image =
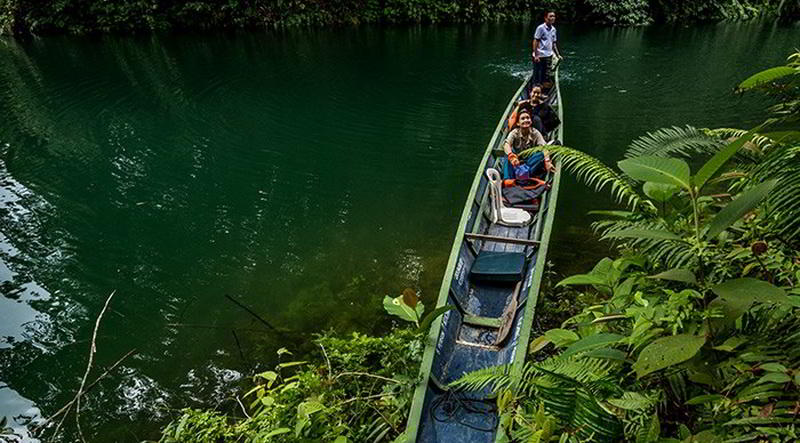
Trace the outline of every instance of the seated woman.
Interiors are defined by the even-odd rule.
[[[506,138],[503,145],[504,151],[508,157],[503,169],[503,179],[512,179],[516,178],[515,168],[519,167],[521,164],[518,154],[523,151],[536,146],[546,145],[544,137],[538,130],[532,127],[532,120],[530,110],[523,108],[518,112],[518,127],[513,129]],[[527,158],[525,162],[529,167],[536,168],[542,164],[545,159],[543,158],[544,154],[539,155],[532,155]]]
[[[532,119],[532,126],[541,133],[545,133],[541,120],[537,115],[535,110],[542,102],[545,97],[541,94],[541,86],[533,86],[530,91],[529,99],[521,100],[517,102],[514,109],[510,115],[508,122],[509,129],[512,129],[518,122],[519,112],[524,109],[528,110]]]
[[[522,109],[528,109],[531,115],[533,127],[543,134],[548,133],[558,127],[560,121],[556,112],[544,101],[547,97],[542,94],[542,90],[540,86],[532,86],[528,99],[517,102],[514,110],[509,118],[509,129],[514,127],[518,118],[519,111]]]

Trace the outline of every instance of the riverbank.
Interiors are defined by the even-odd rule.
[[[631,0],[622,2],[613,0],[551,0],[543,2],[440,0],[347,0],[335,2],[316,0],[269,1],[265,0],[232,0],[221,5],[214,1],[172,2],[162,0],[112,1],[80,0],[57,1],[1,0],[0,5],[0,33],[24,35],[35,34],[135,33],[171,30],[252,29],[275,29],[297,27],[344,26],[364,24],[470,23],[506,21],[537,21],[545,9],[556,10],[561,22],[631,26],[655,23],[729,21],[745,20],[766,16],[779,16],[789,20],[800,18],[800,4],[783,0],[706,0],[686,2],[666,2],[658,0]]]

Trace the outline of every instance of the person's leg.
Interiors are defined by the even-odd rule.
[[[539,62],[533,62],[533,85],[540,85],[542,84],[544,72],[542,68],[544,66],[542,57]]]
[[[503,166],[503,179],[511,179],[515,178],[514,168],[513,167],[508,159],[507,158],[503,160],[504,165]]]
[[[541,84],[550,80],[550,76],[549,71],[552,57],[540,57],[541,71]]]

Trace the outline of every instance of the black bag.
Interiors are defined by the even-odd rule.
[[[503,197],[508,204],[512,206],[522,204],[531,204],[531,202],[541,196],[547,186],[543,185],[531,190],[527,190],[517,186],[503,188],[502,193]]]

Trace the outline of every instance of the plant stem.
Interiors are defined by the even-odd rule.
[[[697,197],[695,193],[690,191],[690,197],[692,201],[694,216],[695,231],[696,241],[699,246],[700,243],[699,219],[699,211]]]

